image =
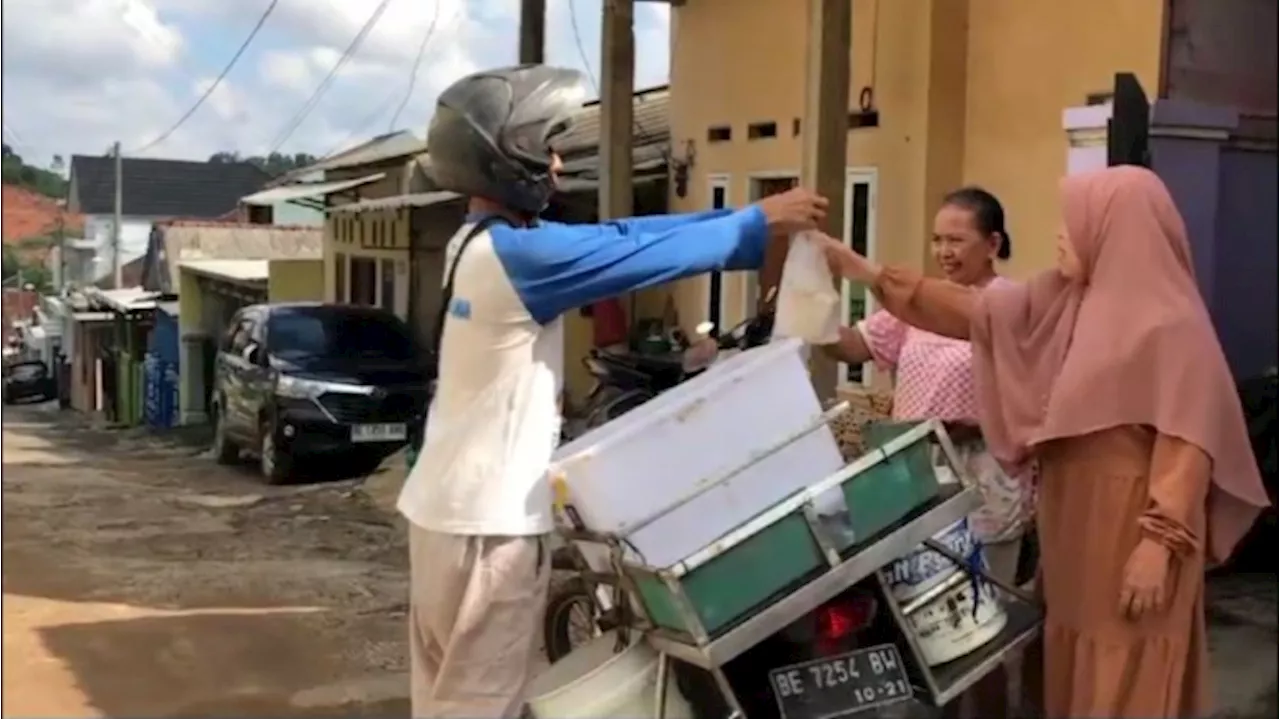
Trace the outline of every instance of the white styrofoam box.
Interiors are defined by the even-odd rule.
[[[698,551],[742,523],[795,492],[822,479],[844,465],[832,432],[824,424],[771,456],[760,455],[820,420],[822,409],[802,357],[802,342],[791,338],[747,351],[716,364],[700,375],[561,447],[553,461],[551,476],[564,478],[570,500],[588,529],[624,536],[646,565],[667,567]],[[636,524],[740,467],[747,467],[740,474],[688,501],[649,524],[632,530]]]

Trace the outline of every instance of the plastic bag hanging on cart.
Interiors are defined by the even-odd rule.
[[[774,337],[796,337],[810,344],[824,345],[836,343],[839,339],[841,293],[836,288],[824,250],[815,233],[805,232],[794,236],[787,254],[779,287],[777,309],[774,325]]]

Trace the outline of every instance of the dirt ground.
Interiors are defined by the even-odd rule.
[[[403,531],[349,482],[267,489],[247,469],[219,467],[190,447],[151,439],[136,431],[107,432],[67,424],[67,415],[42,408],[5,408],[3,442],[3,716],[408,716],[405,644],[406,551]]]
[[[356,481],[278,488],[261,486],[250,468],[219,467],[192,444],[138,430],[106,431],[46,406],[3,409],[3,716],[258,717],[408,717],[405,622],[408,571],[404,533],[389,509],[400,479],[394,467],[359,485]],[[1277,714],[1277,583],[1275,572],[1216,579],[1209,586],[1210,635],[1221,718],[1259,719]]]

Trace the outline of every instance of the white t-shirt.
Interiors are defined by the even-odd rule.
[[[424,529],[452,534],[520,536],[553,531],[551,487],[544,477],[559,439],[560,420],[557,402],[563,382],[563,312],[627,292],[711,270],[747,269],[760,266],[768,236],[763,212],[753,207],[745,210],[638,218],[598,225],[543,224],[522,230],[496,223],[473,238],[460,258],[442,336],[438,381],[421,450],[397,503],[403,516]],[[455,236],[446,251],[446,269],[474,224],[467,223]]]

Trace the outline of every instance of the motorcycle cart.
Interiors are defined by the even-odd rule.
[[[660,719],[670,715],[668,696],[675,679],[698,717],[820,719],[852,715],[901,716],[908,705],[943,707],[1039,634],[1042,610],[1026,592],[989,577],[976,553],[945,540],[947,529],[958,525],[980,502],[978,494],[959,483],[939,484],[934,464],[940,461],[958,477],[961,470],[952,443],[940,422],[903,425],[855,461],[764,509],[699,550],[673,561],[651,562],[632,542],[638,531],[742,474],[746,466],[723,474],[615,532],[586,530],[561,483],[555,484],[559,533],[574,548],[582,579],[588,583],[608,625],[616,627],[618,650],[637,632],[658,656],[653,700],[645,705]],[[782,658],[767,642],[798,627],[849,592],[860,592],[885,611],[855,648]],[[842,404],[827,411],[801,431],[752,456],[752,463],[763,462],[824,426],[846,409]],[[949,650],[929,643],[945,623],[957,624],[970,611],[974,620],[967,644]],[[931,572],[935,579],[911,587],[912,559],[948,563],[950,572]]]

